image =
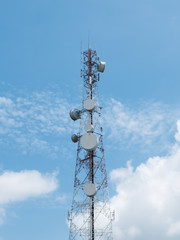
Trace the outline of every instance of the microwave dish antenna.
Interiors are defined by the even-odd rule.
[[[106,63],[104,62],[99,62],[97,65],[97,71],[103,73],[105,69]]]
[[[72,109],[69,113],[70,116],[72,120],[76,121],[76,120],[80,119],[81,115],[81,111],[77,109]]]
[[[89,133],[93,132],[94,128],[92,124],[91,123],[87,123],[84,127],[84,130],[88,133]]]
[[[74,133],[71,137],[71,139],[74,143],[78,142],[78,138],[79,139],[77,135],[75,134]]]
[[[84,190],[85,194],[89,197],[91,197],[95,196],[95,195],[97,191],[95,184],[91,183],[89,183],[85,185]]]
[[[95,103],[92,99],[88,99],[84,101],[84,109],[90,111],[94,110],[95,106]]]
[[[99,141],[97,137],[94,133],[87,133],[83,135],[80,140],[80,143],[83,148],[88,151],[92,151],[95,150],[98,145]]]

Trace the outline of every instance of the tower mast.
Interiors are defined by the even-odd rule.
[[[92,60],[91,55],[91,49],[89,49],[88,52],[88,69],[89,85],[89,97],[92,101],[92,82],[91,63]],[[90,197],[90,201],[91,215],[91,239],[94,240],[94,197],[92,197],[94,196]],[[94,180],[93,165],[93,151],[91,151],[89,152],[90,166],[90,183],[94,184]],[[90,122],[93,127],[93,118],[92,111],[89,112],[90,116]]]
[[[105,66],[105,62],[100,62],[96,52],[90,48],[82,53],[83,57],[82,63],[83,65],[82,74],[84,86],[84,96],[82,104],[82,110],[74,109],[70,111],[70,116],[74,121],[80,119],[81,122],[79,134],[72,134],[72,141],[78,143],[76,165],[74,183],[74,190],[71,210],[69,214],[69,228],[70,226],[69,240],[96,240],[100,239],[105,240],[112,240],[112,226],[113,214],[110,210],[107,180],[107,176],[105,164],[102,129],[100,122],[101,112],[100,114],[101,107],[99,106],[97,81],[99,81],[99,72],[104,72]]]

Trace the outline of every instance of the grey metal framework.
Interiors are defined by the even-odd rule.
[[[95,109],[91,111],[88,111],[82,108],[80,122],[80,130],[78,134],[78,141],[76,162],[74,184],[74,189],[71,209],[68,215],[69,225],[70,231],[69,236],[69,240],[112,240],[112,221],[114,217],[114,213],[110,210],[108,187],[107,176],[104,153],[102,128],[100,123],[101,113],[101,107],[99,106],[98,95],[98,88],[97,84],[99,80],[99,74],[97,71],[97,66],[99,59],[95,50],[88,49],[87,51],[82,52],[82,62],[83,68],[81,71],[81,75],[83,79],[84,93],[82,104],[83,105],[84,101],[91,98],[95,103]],[[83,126],[90,121],[94,128],[93,133],[98,137],[99,143],[96,149],[92,151],[87,151],[83,149],[80,143],[80,139],[84,132]],[[97,191],[95,196],[89,197],[84,193],[84,188],[87,183],[92,183],[96,185]]]

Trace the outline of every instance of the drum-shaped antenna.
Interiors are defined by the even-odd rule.
[[[106,63],[104,62],[99,62],[97,65],[97,70],[98,72],[102,72],[103,73],[104,72]]]
[[[70,116],[72,120],[77,121],[75,120],[80,119],[81,116],[80,115],[81,111],[80,113],[80,110],[76,109],[72,109],[69,113]]]
[[[71,137],[71,139],[75,144],[78,140],[78,136],[75,134],[74,133]]]

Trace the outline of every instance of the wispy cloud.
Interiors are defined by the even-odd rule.
[[[104,123],[106,131],[106,135],[116,143],[118,147],[120,146],[124,148],[129,147],[133,145],[138,145],[142,147],[152,147],[149,145],[158,145],[160,151],[167,147],[168,138],[172,135],[175,130],[176,122],[180,116],[180,108],[173,109],[166,105],[159,103],[152,103],[143,102],[139,107],[133,108],[126,105],[114,99],[111,99],[105,108]]]
[[[168,239],[175,240],[180,238],[180,204],[179,206],[180,199],[180,184],[179,186],[180,178],[180,147],[179,142],[176,142],[171,149],[170,153],[168,155],[161,157],[158,156],[150,158],[146,162],[141,164],[134,169],[129,161],[126,166],[128,167],[116,169],[111,172],[111,179],[116,186],[116,195],[111,199],[113,208],[116,210],[116,218],[114,228],[115,239],[119,240],[128,239],[139,239],[137,240],[145,239],[149,240],[158,238],[164,240]],[[179,121],[178,123],[178,131],[176,134],[176,138],[180,137]]]
[[[11,147],[14,144],[18,144],[26,154],[26,151],[50,151],[56,153],[58,150],[58,144],[54,141],[59,137],[70,132],[72,128],[71,125],[72,123],[69,119],[69,114],[70,104],[64,99],[59,96],[55,93],[49,92],[43,92],[39,93],[34,93],[30,95],[23,97],[14,97],[10,98],[4,97],[0,97],[0,143],[5,144],[11,142]]]
[[[17,97],[13,96],[9,97],[0,96],[0,144],[6,144],[12,147],[16,145],[21,149],[23,153],[32,152],[30,153],[45,152],[56,155],[60,150],[59,139],[63,140],[65,136],[70,135],[72,131],[76,131],[79,123],[74,123],[69,117],[69,110],[74,106],[68,102],[68,100],[55,92],[45,91],[44,92],[36,93],[22,97]],[[142,102],[139,107],[133,108],[114,99],[110,99],[104,109],[103,116],[103,125],[106,134],[105,136],[109,138],[114,146],[125,148],[138,145],[142,149],[152,149],[157,147],[160,152],[170,146],[169,138],[172,137],[172,134],[175,129],[176,122],[180,115],[180,108],[176,107],[174,109],[170,106],[155,102],[151,103]]]

